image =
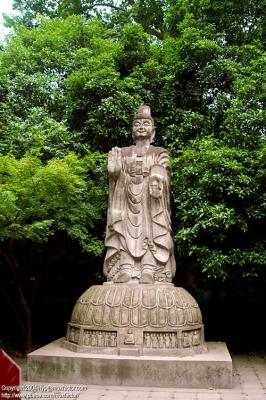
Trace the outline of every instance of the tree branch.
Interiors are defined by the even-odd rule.
[[[89,9],[91,9],[95,7],[108,7],[112,8],[116,10],[125,12],[127,11],[126,9],[115,5],[111,3],[96,3],[98,4],[93,4],[89,6],[86,7]]]

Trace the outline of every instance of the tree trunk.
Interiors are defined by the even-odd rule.
[[[13,249],[14,247],[14,242],[11,238],[10,241],[9,252],[5,252],[1,251],[0,255],[1,254],[5,260],[6,264],[9,268],[12,275],[12,278],[15,284],[17,294],[19,301],[19,305],[17,308],[14,304],[14,293],[10,293],[2,288],[2,291],[8,299],[8,304],[10,304],[10,309],[15,316],[22,333],[24,337],[25,343],[24,349],[25,353],[32,351],[32,316],[31,307],[25,295],[25,291],[22,284],[20,277],[20,266],[15,257]],[[22,308],[22,313],[20,312]]]

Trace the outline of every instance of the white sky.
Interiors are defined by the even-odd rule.
[[[3,25],[2,13],[11,14],[13,10],[12,11],[12,6],[13,0],[0,0],[0,42],[3,42],[4,36],[8,33],[8,29],[6,29]]]

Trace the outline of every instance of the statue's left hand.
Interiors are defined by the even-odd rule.
[[[150,196],[156,199],[158,199],[162,197],[163,191],[163,177],[158,175],[154,176],[153,175],[150,179],[149,186],[149,190]]]

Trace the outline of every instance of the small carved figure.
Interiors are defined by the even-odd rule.
[[[93,346],[97,346],[97,338],[96,333],[97,332],[93,331],[91,337],[91,345]]]
[[[117,334],[114,334],[114,347],[118,346],[117,345]]]
[[[170,340],[169,333],[166,333],[165,336],[165,346],[166,348],[170,348]]]
[[[98,347],[102,347],[103,345],[103,336],[101,331],[99,331],[97,337],[97,343]]]
[[[71,326],[69,333],[69,341],[70,341],[74,342],[75,340],[75,328],[72,328]]]
[[[104,339],[104,345],[105,347],[109,347],[110,345],[110,334],[109,332],[105,332]]]
[[[110,336],[110,347],[116,347],[116,335],[115,333],[111,333]]]
[[[184,348],[192,346],[191,345],[191,341],[190,334],[186,332],[185,331],[183,338],[183,346]]]
[[[154,348],[158,348],[158,340],[157,335],[156,333],[152,333],[151,335],[152,347]]]
[[[128,331],[125,337],[124,344],[135,344],[135,340],[134,335],[132,329],[128,329]]]
[[[109,153],[108,163],[109,183],[109,201],[105,243],[107,250],[104,265],[104,273],[111,282],[122,283],[137,280],[141,283],[152,283],[156,280],[170,282],[175,273],[175,263],[171,233],[170,206],[170,179],[169,156],[165,149],[151,145],[155,133],[155,129],[149,106],[142,106],[134,117],[133,126],[133,137],[135,145],[123,148],[114,147]]]
[[[84,345],[89,346],[90,344],[90,332],[86,330],[84,332]]]
[[[200,345],[200,332],[199,330],[195,330],[194,332],[193,330],[192,340],[192,344],[193,346],[197,346]]]
[[[159,341],[159,348],[164,348],[165,342],[164,341],[164,337],[163,333],[159,333],[159,339],[158,337]]]
[[[74,342],[78,343],[79,339],[79,330],[78,329],[74,329]]]
[[[170,336],[170,347],[172,348],[176,348],[176,335],[175,333],[171,333]]]
[[[144,334],[144,343],[145,347],[149,348],[152,347],[151,338],[150,333],[148,332]]]

